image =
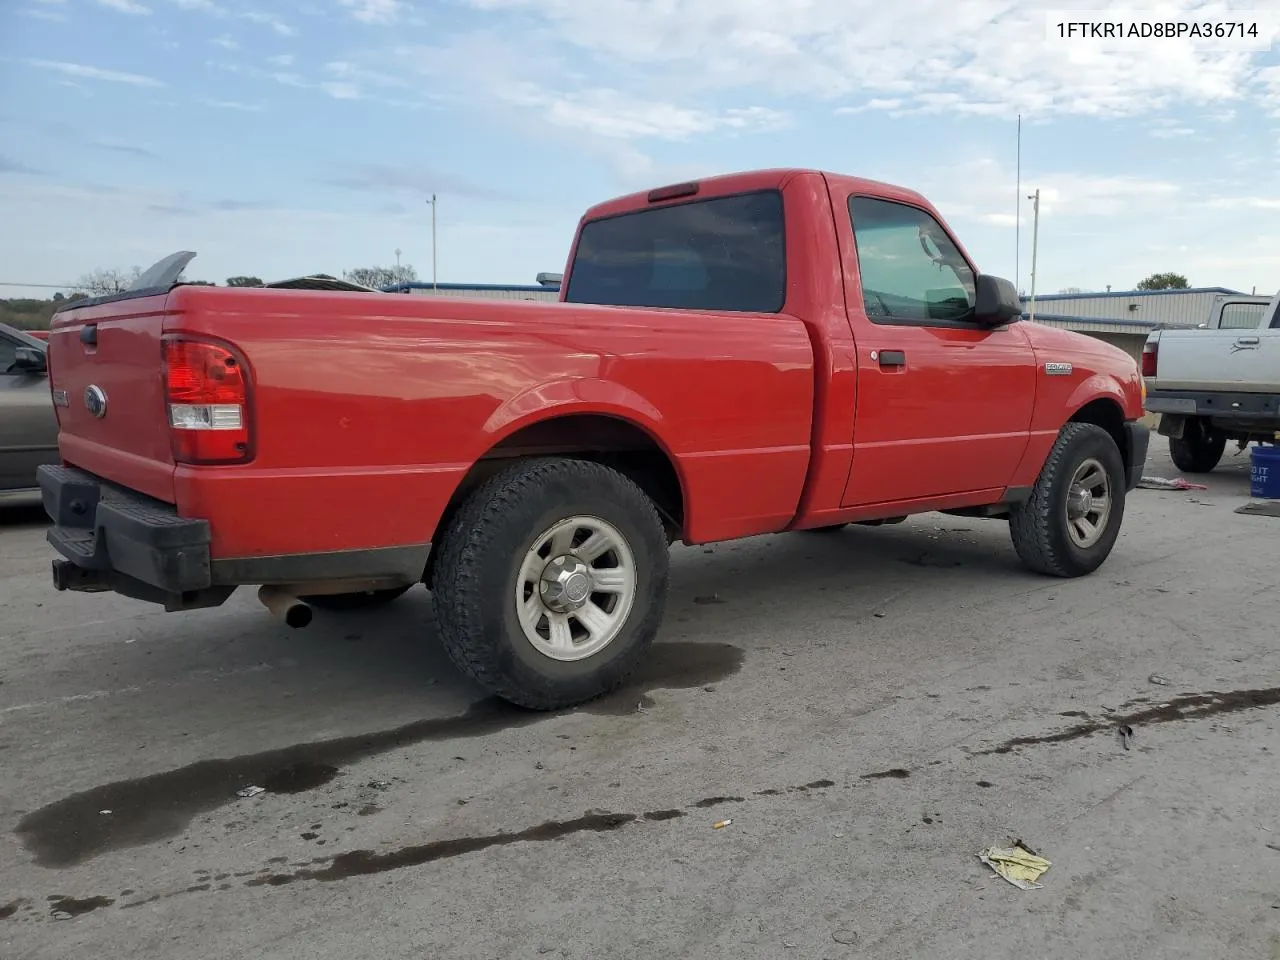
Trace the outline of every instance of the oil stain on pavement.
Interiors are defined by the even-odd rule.
[[[636,710],[642,694],[655,689],[692,689],[725,679],[742,668],[743,651],[724,643],[668,642],[654,645],[648,658],[625,688],[574,710],[552,713],[529,712],[495,699],[481,700],[459,716],[416,721],[388,730],[301,744],[227,759],[208,760],[148,776],[106,784],[64,798],[24,816],[15,832],[39,866],[59,868],[74,866],[108,851],[153,843],[180,834],[196,816],[236,801],[236,790],[255,784],[275,793],[296,793],[319,787],[333,779],[343,767],[372,756],[426,742],[479,737],[576,712],[623,716]]]
[[[411,845],[388,851],[357,849],[303,863],[294,863],[295,870],[287,873],[279,868],[288,860],[284,857],[269,858],[266,869],[234,873],[248,887],[282,887],[301,881],[332,882],[408,868],[511,844],[554,841],[578,833],[615,831],[630,825],[671,821],[688,816],[688,811],[704,809],[726,802],[748,802],[740,797],[711,797],[680,808],[659,809],[640,814],[594,810],[573,819],[547,822],[521,830],[451,838]],[[55,902],[54,911],[76,914],[115,904],[113,899],[99,896],[76,900],[59,895],[48,899]],[[211,883],[206,882],[121,903],[118,909],[131,909],[193,893],[213,890]],[[834,780],[822,779],[797,786],[757,791],[755,795],[761,797],[824,790],[837,786]],[[7,917],[28,901],[24,899],[9,905]],[[231,890],[231,883],[220,883],[217,891]],[[230,874],[219,874],[214,880],[229,878]]]
[[[1174,722],[1196,720],[1218,715],[1280,705],[1280,688],[1271,688],[1189,694],[1173,698],[1152,706],[1126,713],[1112,713],[1103,718],[1080,723],[1055,733],[1036,736],[1015,737],[991,749],[973,752],[975,756],[999,754],[1007,754],[1020,747],[1067,742],[1085,738],[1104,731],[1111,731],[1123,726],[1137,727]]]

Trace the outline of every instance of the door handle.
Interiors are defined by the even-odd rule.
[[[1240,337],[1236,339],[1236,343],[1242,345],[1257,345],[1260,341],[1258,337]]]
[[[905,352],[900,350],[882,350],[878,352],[877,358],[881,367],[894,367],[905,366],[906,361],[905,356]]]

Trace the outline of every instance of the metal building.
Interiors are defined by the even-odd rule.
[[[1037,295],[1035,305],[1037,320],[1041,313],[1063,317],[1096,318],[1130,321],[1142,321],[1170,327],[1195,327],[1208,319],[1217,301],[1224,296],[1240,295],[1240,291],[1218,287],[1178,290],[1144,291],[1140,290],[1094,293]],[[1029,298],[1024,298],[1024,308],[1030,308]]]

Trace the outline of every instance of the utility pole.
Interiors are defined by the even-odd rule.
[[[1034,321],[1035,313],[1036,271],[1037,264],[1038,230],[1040,190],[1038,187],[1034,193],[1027,198],[1033,200],[1033,234],[1030,289],[1029,320]]]
[[[432,211],[432,221],[431,225],[432,233],[432,286],[434,292],[437,288],[437,244],[436,217],[437,197],[433,192],[429,201]]]
[[[1020,112],[1017,117],[1016,183],[1015,238],[1015,289],[1020,292],[1020,228],[1021,218],[1020,214],[1021,190],[1021,117]]]

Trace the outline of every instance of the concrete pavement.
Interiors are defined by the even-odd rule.
[[[1274,803],[1280,696],[1280,520],[1233,513],[1248,497],[1248,454],[1228,455],[1204,494],[1135,490],[1115,554],[1095,576],[1073,581],[1045,580],[1019,568],[1005,523],[926,515],[895,526],[676,549],[667,624],[651,665],[633,688],[577,712],[533,716],[486,701],[451,669],[435,641],[428,593],[418,590],[376,613],[320,615],[309,629],[293,632],[265,614],[247,590],[220,609],[173,615],[115,596],[55,594],[38,514],[0,514],[0,941],[5,958],[288,958],[975,958],[1280,957],[1280,808]],[[982,847],[1019,837],[1053,862],[1041,890],[1022,892],[994,877],[976,858]],[[1157,438],[1148,472],[1176,475]],[[1122,722],[1135,728],[1129,750],[1114,732]]]

